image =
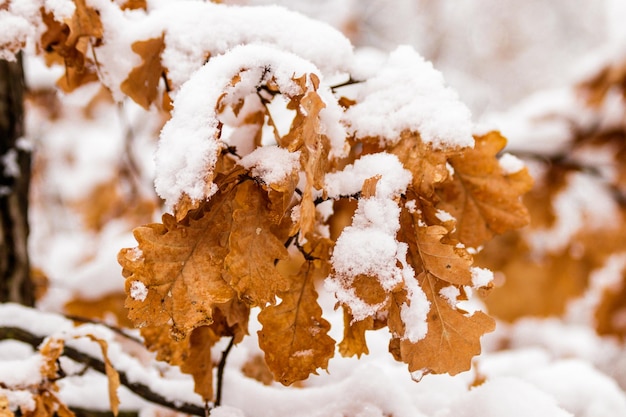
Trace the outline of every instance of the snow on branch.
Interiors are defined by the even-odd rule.
[[[347,110],[344,120],[356,138],[379,137],[382,145],[387,144],[392,145],[399,140],[401,132],[406,130],[419,132],[423,141],[438,149],[473,146],[472,132],[473,126],[469,109],[461,102],[456,92],[445,85],[443,75],[409,46],[401,46],[391,53],[387,61],[374,75],[358,87],[356,101],[358,102]]]
[[[113,331],[103,326],[91,324],[75,327],[72,321],[61,316],[32,309],[15,304],[1,304],[0,309],[0,340],[14,339],[38,348],[48,338],[54,338],[66,341],[62,355],[104,374],[106,373],[105,361],[98,359],[101,355],[99,347],[88,336],[94,336],[108,344],[108,357],[115,365],[121,384],[140,397],[150,402],[178,411],[193,415],[205,416],[205,409],[192,393],[191,384],[181,384],[180,380],[169,380],[162,377],[156,369],[144,366],[136,359],[122,351],[120,345],[115,340]],[[18,372],[19,380],[16,380],[14,385],[29,385],[35,376],[30,372]],[[39,366],[30,369],[35,372],[39,372]]]

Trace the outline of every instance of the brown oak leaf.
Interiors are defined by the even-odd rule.
[[[103,28],[99,13],[94,8],[87,6],[85,0],[73,0],[76,7],[75,12],[70,21],[67,22],[69,29],[69,35],[67,41],[67,45],[76,45],[80,37],[91,37],[98,41],[102,39],[103,35]]]
[[[415,132],[403,131],[400,140],[386,151],[397,156],[407,170],[411,172],[413,176],[412,182],[414,190],[421,196],[428,199],[432,198],[433,193],[436,186],[448,178],[449,174],[446,164],[448,158],[453,152],[433,149],[432,145],[425,144],[421,139],[419,133]]]
[[[415,271],[417,281],[430,304],[427,316],[427,332],[424,338],[414,342],[405,337],[405,324],[401,314],[402,306],[415,300],[408,300],[407,288],[392,293],[392,301],[389,306],[388,325],[393,336],[390,346],[390,350],[396,359],[406,362],[411,372],[417,371],[425,373],[445,373],[454,374],[470,369],[472,357],[480,353],[480,336],[494,329],[494,321],[484,313],[477,312],[470,316],[439,294],[442,288],[454,285],[461,291],[463,285],[471,285],[471,258],[463,248],[458,248],[454,241],[445,244],[441,241],[448,232],[446,228],[441,226],[427,226],[422,224],[420,211],[403,209],[400,218],[401,227],[397,237],[408,245],[407,261]]]
[[[141,41],[137,41],[132,44],[132,50],[142,58],[142,63],[131,71],[126,79],[121,83],[121,90],[133,100],[147,110],[156,99],[158,95],[158,86],[161,78],[165,71],[161,63],[161,55],[165,47],[164,34],[160,37]]]
[[[100,347],[104,361],[105,367],[105,374],[107,378],[110,407],[114,416],[118,415],[120,401],[118,396],[117,391],[120,386],[120,378],[119,374],[112,364],[108,354],[108,344],[105,340],[98,338],[90,334],[85,336],[97,343]]]
[[[253,181],[246,181],[237,187],[233,201],[232,226],[228,244],[228,253],[224,260],[223,279],[238,292],[239,297],[255,306],[264,306],[268,303],[274,303],[276,292],[285,290],[288,286],[288,282],[277,270],[275,266],[276,260],[286,259],[288,254],[284,244],[272,232],[272,214],[268,209],[270,202],[265,191]]]
[[[96,46],[102,41],[103,29],[99,14],[95,9],[86,5],[85,0],[74,0],[76,8],[72,17],[64,22],[57,21],[52,13],[45,12],[45,8],[41,8],[42,19],[46,26],[46,31],[42,33],[40,40],[41,45],[48,55],[47,62],[62,60],[66,68],[66,74],[58,80],[57,85],[66,92],[70,92],[83,85],[98,79],[95,63],[85,56],[90,45]]]
[[[123,3],[124,4],[120,7],[121,9],[122,10],[133,10],[140,9],[147,10],[147,0],[128,0]]]
[[[378,330],[386,325],[386,321],[377,319],[371,316],[359,321],[354,321],[353,317],[350,313],[348,308],[344,306],[344,330],[343,339],[338,346],[340,354],[345,357],[350,357],[355,356],[359,357],[363,354],[369,354],[369,350],[366,343],[365,332],[369,330]]]
[[[329,360],[334,354],[335,342],[328,334],[331,325],[322,317],[322,310],[317,301],[317,293],[313,282],[318,278],[324,276],[327,268],[314,266],[320,261],[308,261],[303,264],[299,274],[291,277],[291,285],[288,291],[278,293],[282,300],[281,304],[267,307],[259,314],[258,318],[263,327],[258,333],[260,347],[265,353],[265,361],[277,380],[283,384],[288,385],[296,381],[305,379],[319,368],[326,369]]]
[[[529,215],[520,197],[532,188],[532,180],[526,168],[513,174],[505,175],[496,157],[506,144],[506,139],[497,132],[492,132],[475,138],[475,147],[464,149],[461,153],[450,158],[449,163],[454,169],[454,174],[451,179],[439,185],[437,189],[440,200],[435,206],[449,213],[456,218],[456,235],[461,242],[469,247],[478,248],[497,234],[524,226],[529,223]]]
[[[307,182],[303,190],[299,221],[301,233],[304,237],[314,230],[315,218],[315,208],[313,202],[313,188],[322,189],[324,185],[323,181],[329,165],[330,140],[324,135],[320,122],[319,112],[327,106],[316,91],[309,91],[301,95],[293,96],[287,107],[297,112],[292,122],[289,132],[279,140],[280,146],[285,148],[292,152],[297,150],[301,151],[300,163],[305,173]],[[305,92],[306,75],[294,81],[300,84]],[[314,85],[316,77],[311,73],[310,77]]]
[[[421,274],[417,278],[430,303],[430,311],[428,315],[428,332],[424,338],[415,343],[407,339],[393,338],[389,349],[409,366],[409,372],[438,373],[447,373],[453,375],[470,369],[472,358],[481,352],[480,338],[483,334],[494,330],[496,321],[479,310],[471,315],[458,308],[453,308],[448,301],[441,297],[439,293],[442,288],[447,285],[426,272]]]
[[[163,224],[153,224],[136,228],[134,234],[138,244],[137,248],[123,249],[118,256],[126,281],[126,306],[129,310],[129,317],[138,327],[170,325],[173,336],[183,338],[194,328],[212,323],[212,310],[215,305],[229,301],[235,296],[234,290],[223,280],[224,260],[228,253],[228,243],[234,210],[232,200],[234,192],[231,187],[216,194],[199,208],[190,212],[183,220],[177,221],[169,214],[163,215]]]
[[[162,327],[146,327],[141,329],[141,333],[149,350],[157,353],[157,359],[180,367],[181,371],[192,376],[194,380],[195,390],[206,401],[211,401],[213,397],[213,362],[211,358],[211,348],[223,337],[232,337],[235,343],[239,343],[247,332],[248,321],[250,310],[242,301],[234,299],[227,303],[217,306],[213,313],[213,323],[208,326],[202,326],[192,330],[186,338],[179,340],[175,340],[171,338],[168,331]]]

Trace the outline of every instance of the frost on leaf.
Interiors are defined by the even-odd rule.
[[[497,132],[491,132],[486,135],[475,138],[475,148],[466,149],[461,153],[450,158],[449,162],[455,171],[452,179],[441,184],[436,188],[440,200],[436,207],[449,213],[457,219],[457,237],[466,246],[476,248],[488,241],[495,235],[524,226],[529,222],[529,214],[521,200],[521,195],[529,191],[532,185],[532,180],[526,168],[506,176],[495,155],[506,145],[506,139]]]
[[[325,268],[319,268],[313,265],[321,261],[306,261],[298,273],[290,278],[290,286],[288,290],[278,294],[283,299],[279,305],[266,307],[260,314],[258,318],[263,327],[258,333],[260,347],[265,353],[265,360],[276,379],[285,385],[305,379],[319,368],[326,369],[329,359],[334,356],[335,342],[328,334],[331,325],[322,317],[322,310],[317,301],[317,293],[314,286],[315,280],[323,277]]]

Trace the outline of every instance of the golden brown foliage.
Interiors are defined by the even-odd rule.
[[[214,399],[212,349],[225,337],[238,344],[246,334],[251,308],[259,308],[259,344],[274,378],[287,386],[327,367],[337,344],[329,335],[330,326],[317,299],[324,282],[340,281],[343,290],[366,307],[368,314],[356,314],[348,300],[336,294],[344,314],[344,335],[338,351],[344,356],[367,354],[366,332],[387,327],[391,332],[390,352],[413,372],[455,374],[470,368],[472,357],[480,352],[480,336],[494,329],[494,321],[482,312],[467,313],[457,303],[467,298],[466,287],[487,291],[489,283],[474,283],[474,261],[468,248],[479,248],[496,235],[527,225],[529,216],[520,199],[533,183],[526,169],[507,174],[497,159],[507,140],[497,131],[475,138],[475,147],[463,147],[442,137],[441,147],[423,140],[418,130],[405,130],[395,138],[367,137],[347,134],[342,112],[362,99],[336,96],[336,89],[322,83],[322,74],[310,69],[286,76],[271,65],[243,62],[231,74],[224,74],[216,102],[197,111],[210,115],[212,129],[205,139],[214,142],[197,185],[205,197],[194,199],[183,190],[161,222],[138,227],[133,231],[138,247],[122,249],[118,256],[124,278],[129,321],[140,328],[147,346],[159,358],[177,366],[194,378],[196,391],[207,402]],[[49,61],[64,64],[66,74],[58,83],[67,93],[102,76],[97,59],[97,47],[107,42],[99,12],[82,0],[75,0],[75,13],[63,22],[42,8],[40,17],[46,28],[39,42]],[[395,274],[390,284],[377,269],[352,274],[341,272],[334,262],[335,246],[345,231],[364,221],[365,202],[380,201],[393,209],[398,228],[387,236],[398,251],[389,263]],[[170,112],[168,72],[161,57],[170,45],[165,32],[152,39],[133,39],[131,46],[139,61],[119,86],[112,86],[147,110],[157,99],[164,80],[163,110]],[[380,192],[387,178],[378,172],[360,180],[351,196],[331,195],[326,179],[370,154],[386,154],[409,179],[405,188],[388,195]],[[129,210],[127,197],[114,181],[102,185],[79,204],[87,226],[97,231],[112,218],[148,217],[153,210],[136,194]],[[270,179],[241,160],[264,145],[278,148],[295,161],[279,179]],[[271,114],[273,106],[282,103],[292,118],[286,133],[280,133]],[[117,1],[124,13],[148,13],[145,0]],[[422,323],[407,318],[407,312],[422,314]],[[225,131],[235,130],[237,138],[229,144]],[[209,65],[214,58],[210,49],[202,51]],[[113,375],[108,375],[112,388],[116,385]]]
[[[558,154],[548,156],[528,154],[527,158],[532,159],[539,173],[534,188],[523,198],[531,216],[531,227],[494,238],[477,258],[477,262],[497,272],[496,289],[485,300],[490,312],[501,319],[512,321],[527,316],[555,316],[587,314],[586,319],[594,323],[599,334],[623,337],[626,333],[624,322],[624,292],[626,277],[621,261],[626,251],[626,127],[623,122],[605,127],[601,122],[587,127],[582,121],[565,119],[572,127],[570,140]],[[626,98],[626,67],[623,62],[610,62],[594,75],[577,86],[578,93],[584,101],[580,105],[594,111],[600,119],[607,108],[608,96]],[[583,179],[594,186],[594,194],[606,199],[603,203],[594,200],[588,207],[583,201],[588,190],[577,190],[575,179]],[[568,117],[558,114],[548,114],[544,117],[548,120]],[[580,310],[581,303],[592,309],[591,313]],[[566,225],[567,217],[575,219]],[[600,160],[592,155],[605,155]],[[563,198],[570,198],[565,204]],[[613,208],[607,210],[607,203]]]
[[[128,77],[121,85],[121,89],[125,94],[147,110],[157,97],[158,91],[158,84],[165,71],[161,64],[161,54],[165,46],[164,35],[158,38],[150,39],[143,41],[137,41],[132,46],[133,51],[142,57],[142,64],[134,68],[130,73]]]

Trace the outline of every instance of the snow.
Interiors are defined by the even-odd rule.
[[[470,270],[472,277],[472,287],[476,288],[483,287],[487,285],[492,282],[494,278],[494,273],[490,270],[485,268],[475,267],[471,267]]]
[[[571,140],[573,128],[583,129],[590,128],[597,122],[597,117],[592,110],[586,107],[576,91],[568,88],[562,88],[535,93],[511,108],[506,112],[491,113],[484,116],[484,123],[494,126],[498,130],[507,138],[507,151],[515,153],[531,152],[539,155],[551,156],[557,155],[567,147]]]
[[[609,255],[603,265],[590,273],[588,287],[582,296],[577,299],[570,301],[567,306],[566,317],[574,321],[581,323],[587,323],[591,326],[595,321],[594,313],[595,307],[600,302],[606,291],[619,291],[622,284],[622,275],[626,270],[626,251]]]
[[[44,5],[45,9],[49,12],[53,13],[58,19],[62,19],[71,18],[75,11],[76,7],[74,3],[70,0],[45,0]]]
[[[603,374],[587,362],[577,359],[567,359],[536,369],[526,375],[525,379],[544,392],[553,396],[561,407],[576,417],[614,416],[626,415],[626,396],[614,380]]]
[[[5,10],[0,10],[0,27],[2,27],[2,31],[0,31],[0,59],[12,61],[16,60],[15,55],[26,43],[28,39],[32,34],[32,26],[28,21],[20,16],[17,16]]]
[[[499,159],[499,164],[503,171],[504,175],[510,175],[518,172],[522,170],[525,166],[523,161],[517,157],[509,153],[503,153]]]
[[[96,358],[102,358],[100,345],[85,336],[92,335],[107,342],[109,358],[119,372],[124,372],[130,382],[141,383],[170,401],[183,401],[200,405],[199,398],[193,391],[193,382],[190,377],[177,378],[163,377],[154,360],[147,365],[136,358],[123,351],[122,347],[116,340],[115,334],[109,329],[99,325],[87,324],[75,327],[72,321],[61,316],[30,309],[19,305],[7,303],[0,305],[0,326],[9,327],[18,327],[30,332],[36,336],[47,336],[65,341],[65,345]],[[38,354],[18,361],[0,361],[0,378],[22,386],[37,385],[41,377],[40,373],[41,359]],[[97,396],[97,392],[91,391],[93,401],[83,404],[98,409],[108,409],[108,396],[102,392]],[[61,396],[68,395],[72,399],[71,391],[76,388],[71,379],[64,381],[64,387],[68,394],[61,392]],[[77,386],[83,385],[83,379],[75,379]],[[159,367],[166,369],[171,368],[160,362]],[[97,376],[100,380],[104,378],[101,374]]]
[[[267,184],[274,184],[279,183],[287,178],[290,174],[299,170],[300,166],[300,151],[290,152],[288,150],[275,146],[264,146],[256,149],[249,154],[243,157],[238,163],[245,168],[250,170],[253,176],[257,177]]]
[[[404,169],[396,156],[382,151],[381,153],[366,155],[346,167],[341,171],[327,174],[325,178],[325,190],[330,198],[353,195],[360,192],[365,180],[380,175],[381,177],[376,186],[376,196],[389,197],[400,194],[405,191],[411,179],[411,173]]]
[[[490,380],[470,391],[463,397],[451,405],[448,412],[441,413],[441,417],[472,417],[476,416],[487,417],[526,417],[530,416],[537,417],[573,417],[574,415],[560,408],[554,398],[543,392],[526,382],[513,378],[503,377]]]
[[[41,368],[43,364],[42,358],[36,355],[24,359],[4,360],[0,363],[0,379],[6,387],[17,388],[39,383],[41,379]],[[19,373],[15,371],[19,369]]]
[[[419,285],[414,272],[410,266],[403,264],[404,280],[407,290],[407,297],[409,303],[402,303],[400,313],[402,321],[405,325],[405,334],[399,336],[403,339],[408,339],[411,343],[416,343],[420,340],[426,337],[428,331],[427,316],[430,310],[430,303],[427,298],[425,293]]]
[[[130,291],[130,295],[132,299],[143,302],[146,298],[148,293],[147,287],[141,282],[139,281],[132,281],[131,284]]]
[[[9,149],[5,154],[0,156],[0,165],[3,169],[3,177],[9,177],[18,178],[20,174],[20,170],[17,159],[18,158],[18,154],[16,149]]]
[[[434,215],[442,222],[455,221],[456,219],[449,213],[443,210],[439,209],[438,208]]]
[[[248,45],[236,47],[225,54],[212,59],[193,75],[191,79],[184,84],[174,102],[174,112],[169,122],[164,126],[155,159],[157,172],[154,187],[171,208],[185,194],[193,200],[199,200],[209,197],[213,192],[212,183],[206,183],[206,179],[212,177],[217,157],[223,146],[220,141],[219,122],[216,107],[224,91],[236,101],[236,97],[256,93],[256,86],[272,77],[285,95],[301,94],[300,87],[292,80],[306,74],[319,74],[319,70],[311,63],[297,56],[266,45]],[[245,85],[239,91],[239,84],[229,88],[232,78],[245,71],[257,82]]]
[[[365,81],[356,94],[357,103],[346,111],[344,119],[350,130],[357,138],[379,137],[381,144],[392,144],[398,140],[400,133],[407,130],[420,133],[422,140],[437,149],[460,148],[473,146],[471,114],[468,108],[460,102],[456,93],[444,84],[443,76],[409,46],[402,46],[392,52],[384,66],[377,71],[375,75]]]
[[[460,294],[459,288],[453,285],[449,285],[440,289],[439,294],[449,303],[451,307],[455,308],[458,302],[457,299]]]
[[[358,206],[352,220],[352,224],[344,229],[336,242],[331,261],[334,272],[326,281],[326,289],[336,294],[339,301],[349,306],[356,321],[375,315],[379,305],[369,306],[356,296],[352,284],[355,277],[361,275],[376,277],[382,288],[389,292],[397,285],[405,280],[404,274],[409,273],[406,261],[406,244],[398,242],[395,237],[400,226],[399,222],[400,208],[394,199],[404,192],[412,177],[409,171],[405,170],[395,155],[380,153],[364,156],[346,167],[341,171],[329,174],[325,177],[325,188],[330,198],[356,194],[361,191],[364,181],[379,176],[374,196],[359,199]],[[413,316],[415,307],[404,314]],[[397,267],[398,262],[406,266],[402,268]],[[415,294],[419,298],[420,293],[416,289]]]
[[[614,227],[615,219],[619,217],[617,204],[613,197],[611,190],[607,189],[602,180],[579,172],[568,173],[566,187],[554,197],[552,203],[555,219],[554,224],[546,228],[539,228],[528,232],[525,237],[535,253],[555,253],[565,248],[576,234],[585,227],[589,230],[600,230]]]

